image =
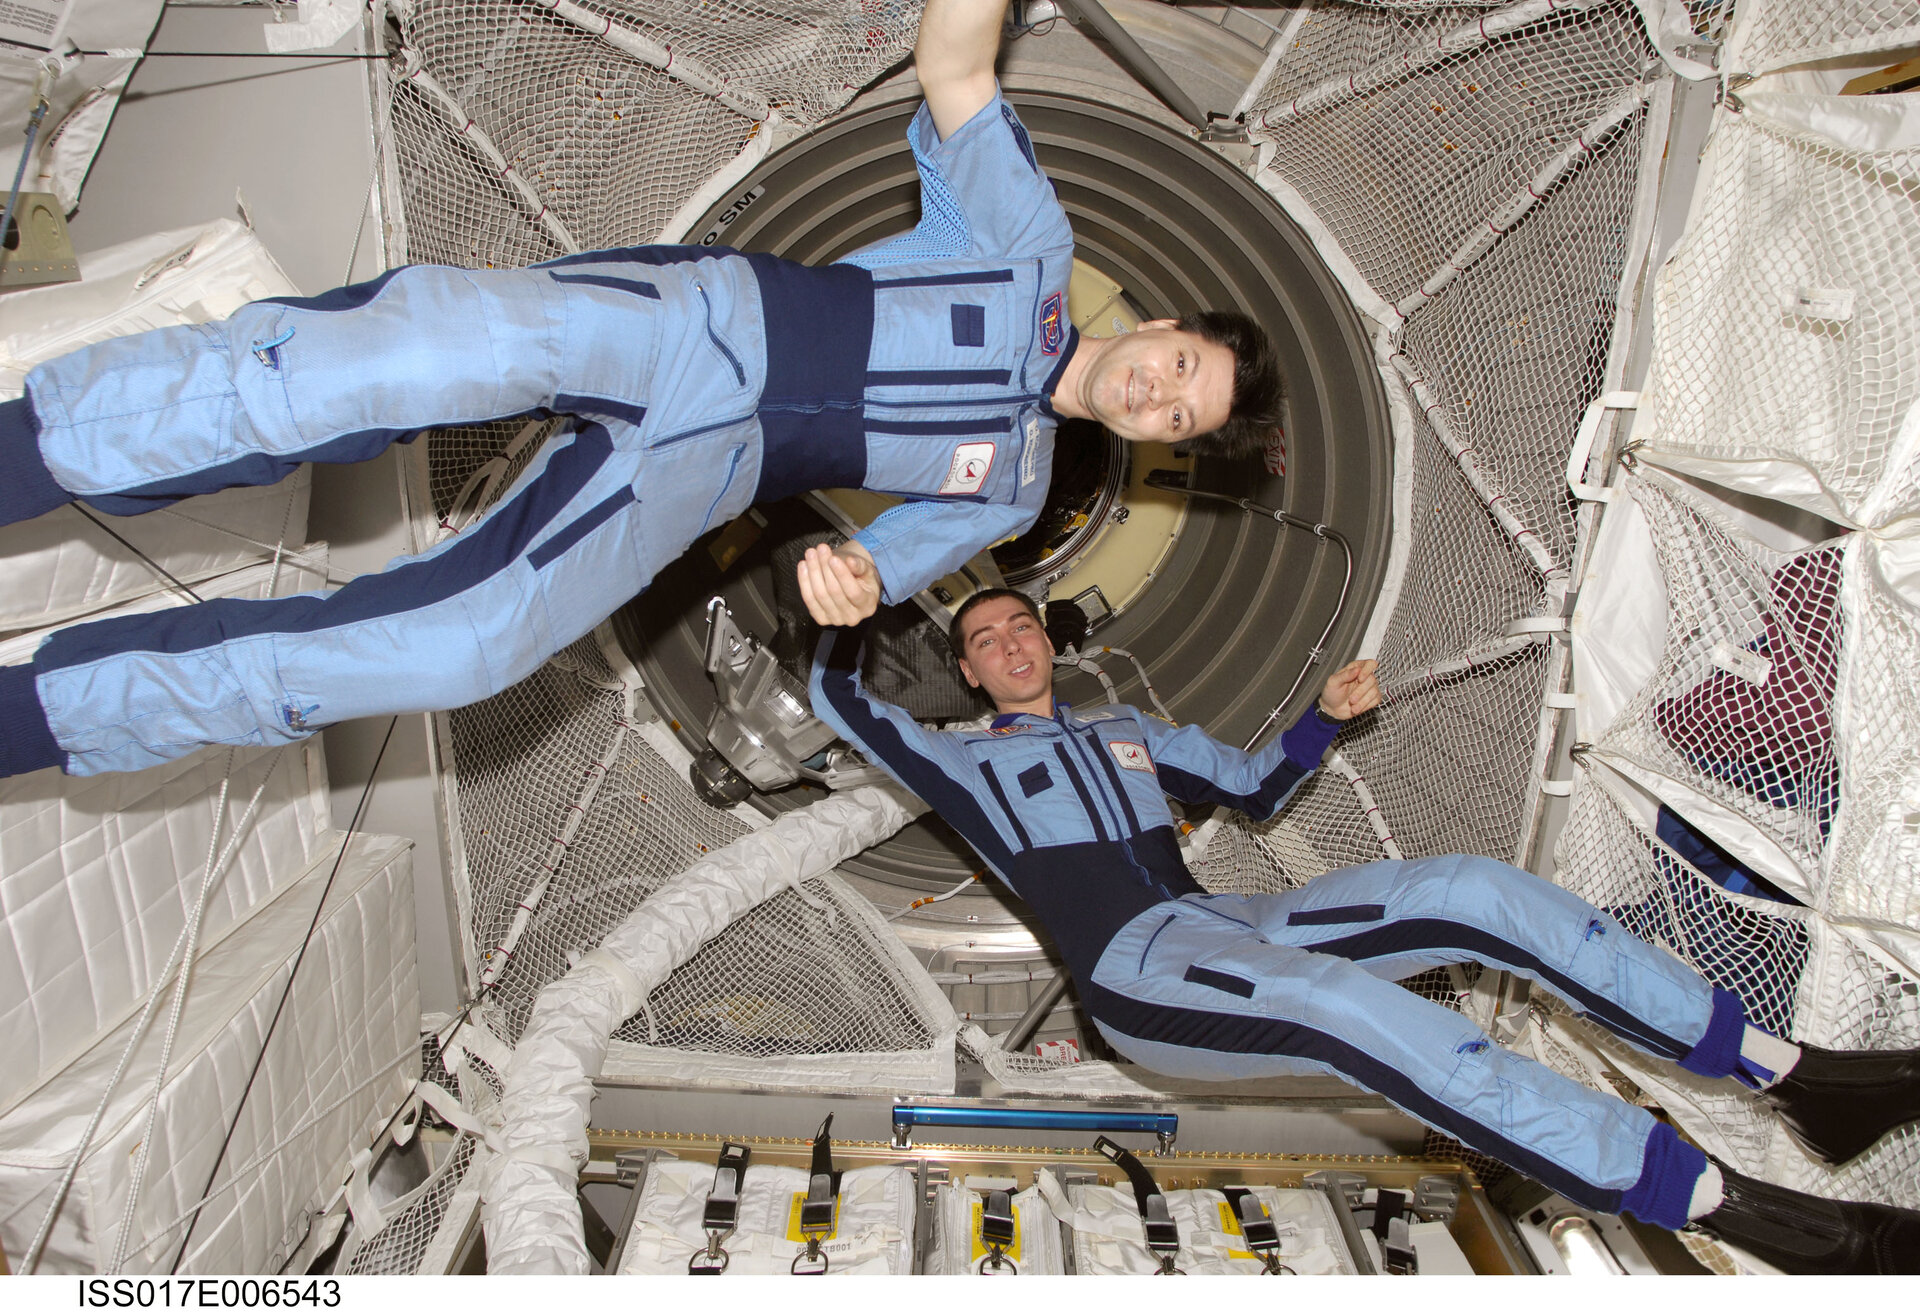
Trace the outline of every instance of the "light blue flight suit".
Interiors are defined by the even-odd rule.
[[[635,594],[698,536],[753,504],[823,487],[863,487],[909,498],[857,535],[877,562],[887,604],[903,600],[984,548],[1025,531],[1045,502],[1056,417],[1046,402],[1077,342],[1064,314],[1073,236],[1018,117],[999,97],[943,142],[924,105],[908,131],[921,179],[923,218],[915,230],[822,269],[722,248],[646,247],[587,253],[521,271],[412,266],[314,298],[260,300],[219,323],[165,329],[102,343],[35,368],[23,399],[0,406],[0,523],[26,518],[76,498],[115,514],[137,513],[222,487],[273,482],[304,461],[362,460],[422,429],[546,411],[577,415],[568,433],[549,442],[497,506],[460,536],[331,592],[270,601],[227,600],[75,626],[50,636],[28,665],[0,669],[0,775],[57,764],[73,775],[142,768],[212,744],[287,743],[344,718],[461,706],[511,686]]]
[[[1706,1157],[1647,1112],[1498,1046],[1467,1017],[1389,982],[1443,964],[1471,960],[1528,977],[1635,1046],[1708,1077],[1757,1078],[1738,1056],[1746,1021],[1742,1002],[1568,891],[1495,859],[1458,855],[1378,862],[1319,875],[1298,890],[1253,896],[1208,894],[1183,866],[1167,799],[1229,806],[1261,819],[1274,814],[1318,763],[1339,729],[1312,710],[1270,746],[1250,755],[1221,744],[1196,726],[1175,727],[1126,705],[1080,713],[1058,703],[1055,716],[1002,715],[980,730],[933,731],[862,689],[859,628],[826,636],[811,675],[813,710],[930,805],[1045,924],[1076,982],[1083,1008],[1116,1051],[1149,1070],[1205,1081],[1328,1072],[1382,1095],[1415,1117],[1587,1206],[1678,1229]]]

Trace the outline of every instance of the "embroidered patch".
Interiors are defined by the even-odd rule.
[[[1116,741],[1109,744],[1109,748],[1117,763],[1121,768],[1152,773],[1155,768],[1148,752],[1142,744],[1124,741]]]
[[[960,444],[955,448],[946,477],[938,489],[940,495],[963,495],[977,493],[983,485],[994,459],[996,448],[993,442],[969,442]]]
[[[1050,356],[1058,354],[1065,335],[1065,325],[1062,310],[1063,297],[1057,292],[1046,300],[1041,309],[1039,321],[1040,342],[1043,353]]]
[[[1020,481],[1022,487],[1032,484],[1038,476],[1039,448],[1038,436],[1040,426],[1038,418],[1028,418],[1025,428],[1025,446],[1022,455]]]
[[[989,726],[986,732],[998,736],[1004,736],[1027,731],[1032,727],[1025,723],[1016,723],[1004,726]]]

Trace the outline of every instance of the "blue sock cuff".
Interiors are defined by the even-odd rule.
[[[1635,1184],[1621,1195],[1620,1210],[1647,1224],[1670,1230],[1680,1230],[1689,1221],[1688,1210],[1694,1189],[1707,1165],[1707,1158],[1700,1149],[1684,1142],[1668,1123],[1656,1121],[1646,1147],[1641,1176]]]
[[[1714,989],[1711,1017],[1704,1035],[1679,1064],[1685,1070],[1709,1078],[1722,1078],[1736,1074],[1739,1069],[1739,1055],[1746,1025],[1744,1006],[1739,997],[1725,990]]]
[[[76,498],[56,482],[45,464],[38,441],[40,426],[29,399],[24,396],[0,403],[0,510],[0,526],[34,518]]]
[[[30,664],[0,667],[0,778],[54,766],[65,768],[68,756],[59,746],[52,733],[37,693],[34,667]]]

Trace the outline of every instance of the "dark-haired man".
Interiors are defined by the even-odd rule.
[[[1058,418],[1094,417],[1136,441],[1200,440],[1222,451],[1255,447],[1276,421],[1279,380],[1261,330],[1231,313],[1152,322],[1116,340],[1080,340],[1065,315],[1073,236],[1018,117],[1000,97],[993,70],[1005,0],[930,0],[914,55],[926,103],[908,132],[922,184],[922,220],[913,231],[823,268],[704,247],[643,247],[570,256],[527,270],[402,269],[316,298],[258,301],[221,323],[167,329],[103,343],[36,368],[21,399],[0,404],[0,524],[80,501],[114,514],[136,514],[227,486],[273,482],[304,461],[358,461],[423,428],[548,410],[577,416],[536,458],[495,508],[454,540],[327,594],[261,601],[229,600],[69,627],[41,644],[29,665],[0,668],[0,776],[56,765],[72,774],[138,769],[214,744],[284,744],[344,718],[461,706],[517,682],[636,593],[704,531],[761,502],[820,487],[864,487],[906,498],[845,544],[846,604],[815,619],[843,624],[905,599],[986,547],[1026,530],[1044,505]]]
[[[1789,1272],[1920,1272],[1920,1213],[1809,1197],[1740,1176],[1713,1162],[1653,1115],[1501,1048],[1466,1017],[1389,982],[1444,963],[1472,960],[1529,977],[1629,1043],[1702,1076],[1735,1078],[1772,1103],[1809,1150],[1833,1162],[1852,1158],[1894,1127],[1920,1118],[1920,1053],[1846,1054],[1791,1044],[1747,1023],[1742,1002],[1568,891],[1501,862],[1469,855],[1383,862],[1330,872],[1279,895],[1208,895],[1183,866],[1166,799],[1228,805],[1259,819],[1274,814],[1313,769],[1343,724],[1380,701],[1371,661],[1354,662],[1329,677],[1318,703],[1272,745],[1251,755],[1122,705],[1079,712],[1052,699],[1053,649],[1030,599],[998,589],[969,599],[951,626],[962,674],[992,697],[999,714],[981,730],[932,731],[862,690],[858,629],[826,634],[811,678],[814,710],[937,811],[1045,924],[1077,985],[1081,1005],[1113,1049],[1149,1070],[1202,1080],[1329,1072],[1381,1094],[1411,1114],[1588,1207],[1675,1229],[1694,1224]],[[801,563],[802,586],[831,593],[839,564],[818,547]]]

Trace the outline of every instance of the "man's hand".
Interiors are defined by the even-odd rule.
[[[855,624],[873,615],[881,599],[881,582],[877,566],[869,552],[857,541],[850,541],[835,549],[823,543],[810,548],[799,562],[797,576],[802,595],[810,615],[817,623],[827,626],[845,626]]]
[[[1379,705],[1381,701],[1381,692],[1375,675],[1376,661],[1369,659],[1353,661],[1328,677],[1319,701],[1319,707],[1326,716],[1344,722]]]
[[[1007,0],[927,0],[920,24],[915,51],[915,71],[940,138],[944,141],[989,103],[995,92],[994,69]]]

